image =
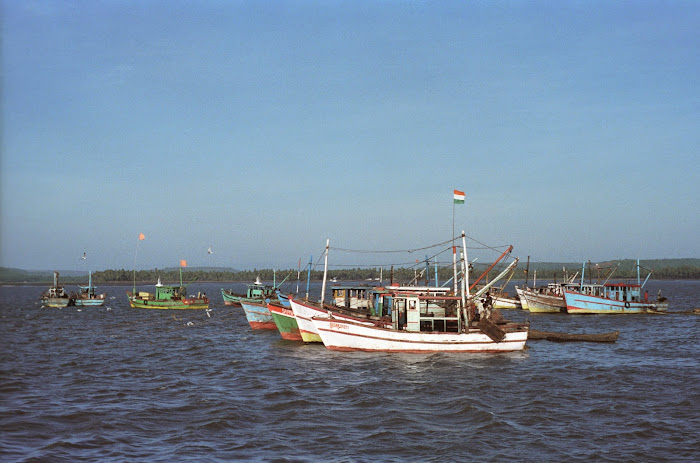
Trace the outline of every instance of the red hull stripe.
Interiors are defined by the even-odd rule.
[[[278,329],[275,323],[273,322],[249,322],[250,325],[252,329],[261,329],[272,330],[276,330]]]

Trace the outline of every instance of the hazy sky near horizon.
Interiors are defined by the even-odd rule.
[[[247,1],[1,1],[2,47],[1,266],[29,269],[89,270],[174,267],[184,258],[189,265],[246,268],[293,268],[321,255],[327,238],[331,240],[330,264],[363,264],[362,256],[334,254],[332,248],[385,250],[418,248],[452,238],[453,189],[465,190],[467,202],[454,208],[456,229],[489,245],[513,244],[513,255],[538,261],[568,261],[700,257],[700,1],[449,1],[445,2]]]

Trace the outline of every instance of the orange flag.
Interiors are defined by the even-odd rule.
[[[185,260],[181,260],[180,262],[180,266],[183,267],[187,267],[187,261]]]
[[[139,240],[143,240],[145,239],[145,235],[142,233],[140,233],[139,236]]]

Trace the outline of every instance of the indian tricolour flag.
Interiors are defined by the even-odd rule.
[[[464,204],[465,200],[465,195],[464,191],[454,190],[454,204]]]

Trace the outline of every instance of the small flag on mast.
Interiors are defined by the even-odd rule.
[[[143,240],[145,239],[145,235],[142,233],[140,233],[139,236],[139,240]]]
[[[187,261],[185,260],[181,260],[180,263],[180,267],[187,267]]]
[[[465,195],[464,191],[454,190],[454,204],[464,204],[465,200]]]

